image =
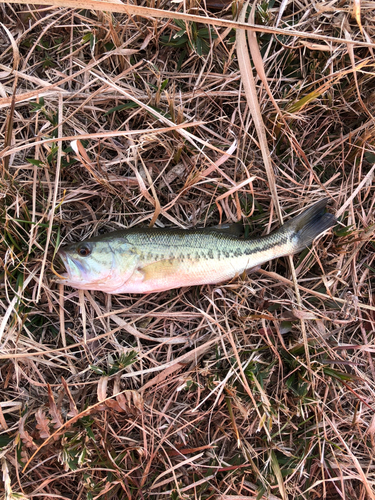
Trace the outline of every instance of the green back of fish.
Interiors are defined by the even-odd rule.
[[[111,242],[111,247],[120,251],[122,245],[130,245],[142,260],[176,259],[180,261],[187,260],[194,262],[198,260],[229,259],[235,257],[248,256],[266,252],[268,258],[272,258],[272,249],[275,249],[275,256],[291,254],[301,250],[312,243],[314,238],[334,224],[336,220],[332,214],[325,213],[324,209],[327,203],[326,199],[320,201],[283,225],[280,229],[266,236],[254,239],[243,239],[238,236],[241,232],[241,225],[236,225],[223,228],[216,227],[186,230],[175,228],[136,228],[118,231],[94,238],[90,241],[101,241],[105,239]]]

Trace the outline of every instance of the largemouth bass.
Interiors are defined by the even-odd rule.
[[[219,283],[232,278],[246,270],[276,258],[297,253],[310,245],[315,238],[336,223],[336,216],[324,212],[328,199],[323,199],[283,225],[277,230],[269,235],[253,239],[243,239],[227,230],[218,228],[209,228],[186,230],[179,229],[139,228],[116,231],[64,247],[58,252],[67,270],[62,282],[77,289],[98,290],[112,294],[121,293],[145,293],[162,291],[184,286]]]

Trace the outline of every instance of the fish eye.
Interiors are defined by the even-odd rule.
[[[83,245],[78,248],[78,254],[83,257],[85,257],[91,254],[91,250],[88,245]]]

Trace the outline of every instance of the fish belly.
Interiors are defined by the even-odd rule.
[[[147,293],[163,291],[181,287],[206,284],[216,284],[235,277],[248,269],[275,257],[273,252],[269,251],[248,256],[234,257],[226,259],[194,261],[164,260],[139,266],[137,270],[133,275],[121,288],[110,293]]]

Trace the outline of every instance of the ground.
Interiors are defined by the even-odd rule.
[[[2,265],[0,291],[0,372],[1,376],[0,439],[5,498],[123,499],[364,499],[375,498],[374,449],[375,444],[374,293],[375,164],[374,91],[374,8],[372,2],[304,1],[258,3],[254,13],[237,2],[146,2],[127,15],[115,1],[106,11],[102,2],[56,4],[51,0],[48,5],[1,4],[0,70],[1,154],[0,257]],[[260,236],[274,229],[307,206],[325,197],[330,200],[328,210],[338,216],[338,225],[318,239],[311,248],[292,258],[281,258],[223,284],[184,288],[148,295],[115,295],[70,289],[56,282],[63,268],[56,253],[60,244],[81,241],[90,236],[135,225],[191,228],[243,221],[246,233]],[[248,45],[241,26],[253,16],[259,30],[248,33]]]

